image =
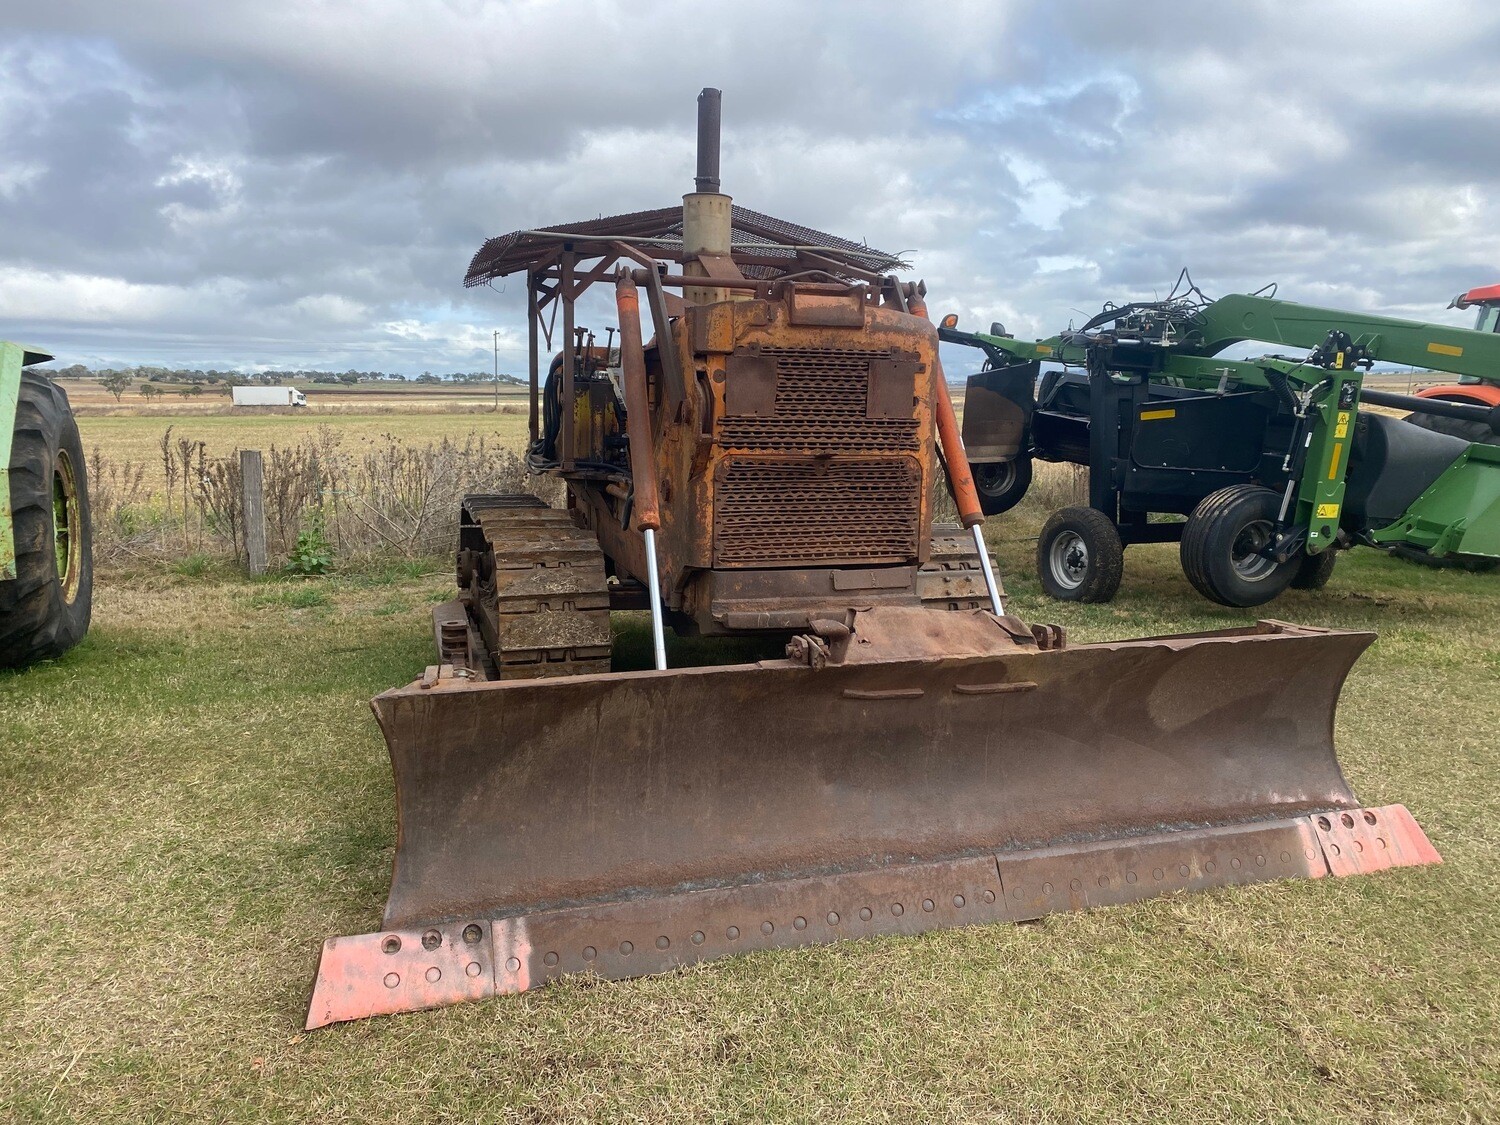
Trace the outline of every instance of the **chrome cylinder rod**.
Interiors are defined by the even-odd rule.
[[[1003,616],[1005,612],[987,548],[982,535],[982,524],[975,523],[971,529],[980,561],[993,612],[997,616]]]
[[[666,670],[667,666],[665,648],[663,618],[658,572],[657,554],[654,529],[647,528],[643,531],[647,557],[648,585],[652,626],[655,664],[656,670]]]

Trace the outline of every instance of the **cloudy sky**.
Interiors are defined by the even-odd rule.
[[[524,290],[462,289],[466,262],[486,235],[672,203],[691,187],[695,93],[708,84],[724,89],[724,187],[741,204],[907,255],[929,286],[934,312],[957,311],[970,326],[1001,319],[1021,335],[1045,335],[1113,300],[1164,294],[1183,265],[1211,295],[1279,282],[1281,297],[1467,324],[1443,307],[1459,290],[1500,280],[1500,4],[1487,0],[1247,0],[1235,3],[989,0],[967,3],[476,0],[0,0],[0,335],[51,349],[70,362],[431,371],[488,369],[495,329],[501,330],[502,371],[523,366]]]

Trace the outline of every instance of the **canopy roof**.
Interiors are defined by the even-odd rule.
[[[670,207],[510,233],[487,240],[473,258],[465,278],[466,288],[555,260],[569,246],[580,260],[617,255],[619,243],[655,259],[682,260],[682,207]],[[814,269],[849,280],[883,275],[909,266],[897,257],[842,238],[736,206],[731,207],[731,253],[746,277],[768,280]]]

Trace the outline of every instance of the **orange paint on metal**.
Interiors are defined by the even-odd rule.
[[[1308,823],[1315,829],[1331,873],[1336,876],[1366,874],[1396,867],[1417,866],[1442,863],[1442,859],[1404,805],[1388,806],[1326,813],[1308,818]]]
[[[628,272],[622,270],[617,282],[617,307],[619,316],[620,350],[626,401],[626,419],[634,493],[633,520],[639,529],[660,530],[661,524],[655,460],[652,439],[644,353],[641,335],[638,291]]]
[[[1430,387],[1418,392],[1415,397],[1436,399],[1492,407],[1500,406],[1500,386],[1490,384],[1477,383],[1473,384],[1453,384]]]
[[[1461,296],[1455,304],[1461,308],[1467,308],[1474,304],[1489,304],[1500,303],[1500,284],[1473,288]]]
[[[324,944],[305,1026],[309,1030],[346,1020],[440,1007],[491,996],[496,992],[488,922],[470,921],[328,939]]]
[[[933,398],[937,419],[939,437],[951,491],[964,526],[970,528],[985,521],[966,454],[964,450],[950,392],[937,351],[934,349],[931,362],[933,383]],[[912,314],[926,319],[928,315],[925,303],[920,296],[914,296],[909,303]]]

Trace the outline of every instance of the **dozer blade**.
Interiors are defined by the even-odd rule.
[[[1404,807],[1361,808],[1339,770],[1332,741],[1334,708],[1346,673],[1374,636],[1266,623],[1230,632],[1048,648],[1017,641],[977,654],[936,625],[924,635],[911,622],[989,615],[920,611],[884,632],[860,615],[847,661],[816,668],[790,661],[488,683],[436,677],[380,695],[374,702],[394,767],[400,826],[384,931],[326,942],[307,1027],[523,990],[574,972],[630,977],[737,952],[993,921],[1134,901],[1164,893],[1278,878],[1352,874],[1440,860]]]

